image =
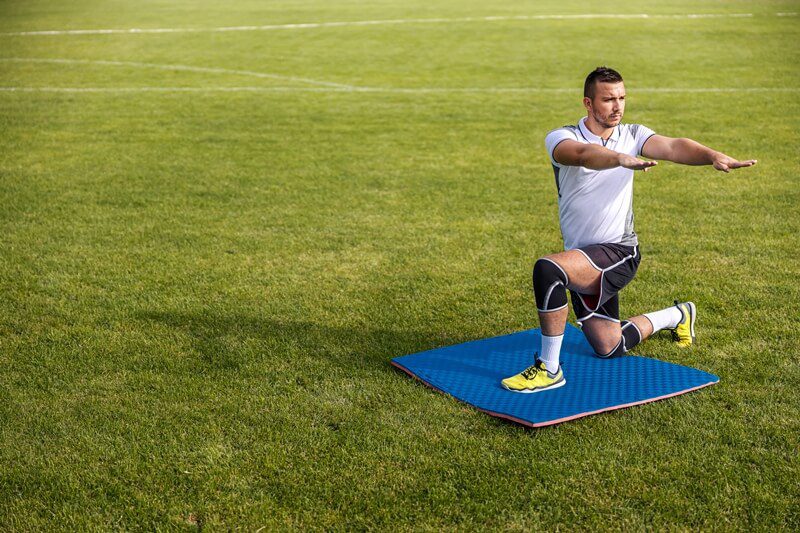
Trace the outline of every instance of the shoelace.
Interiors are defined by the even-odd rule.
[[[537,368],[536,364],[534,364],[526,369],[521,373],[524,378],[529,380],[533,379],[540,370],[541,369]]]

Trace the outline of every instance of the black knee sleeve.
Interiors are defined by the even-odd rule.
[[[627,321],[621,321],[621,330],[622,334],[620,339],[615,348],[606,354],[595,354],[599,357],[604,358],[610,358],[620,356],[631,350],[636,345],[641,342],[641,335],[638,329],[634,323]]]
[[[565,286],[568,284],[568,278],[565,272],[554,262],[543,258],[536,261],[533,271],[533,281],[535,297],[538,310],[542,312],[554,311],[562,308],[567,305],[567,295]]]
[[[625,352],[629,351],[642,341],[641,334],[637,326],[633,323],[629,321],[621,321],[622,338],[624,342]]]

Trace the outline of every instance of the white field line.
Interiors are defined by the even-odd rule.
[[[82,64],[144,68],[217,74],[247,76],[264,79],[275,79],[315,85],[317,87],[269,87],[247,86],[166,87],[156,86],[126,87],[0,87],[1,92],[65,92],[76,93],[177,92],[346,92],[374,93],[420,94],[495,93],[540,93],[545,94],[578,93],[580,88],[504,87],[474,87],[470,88],[426,87],[411,88],[393,87],[371,87],[337,83],[300,77],[280,75],[247,70],[239,70],[210,67],[199,67],[176,64],[164,64],[122,61],[55,58],[0,58],[0,62],[38,63],[53,64]],[[742,88],[678,88],[658,87],[656,88],[636,88],[635,92],[650,93],[713,93],[736,92],[752,93],[763,92],[797,92],[799,88],[746,87]]]
[[[250,87],[246,86],[234,87],[162,87],[144,86],[142,87],[0,87],[0,92],[41,93],[200,93],[248,92],[253,93],[362,93],[417,94],[466,94],[470,93],[479,94],[513,93],[526,94],[582,94],[580,88],[540,88],[530,87],[508,88],[491,87],[481,88],[416,88],[324,87]],[[652,87],[635,88],[635,93],[763,93],[800,92],[800,87],[758,87],[736,88],[725,87],[709,88],[694,88],[690,87],[676,88]]]
[[[0,36],[26,36],[71,35],[130,34],[198,33],[203,32],[226,32],[283,30],[382,25],[415,24],[445,24],[465,22],[568,20],[595,19],[705,19],[730,18],[746,18],[753,17],[753,13],[713,14],[699,14],[593,14],[497,16],[446,18],[422,18],[375,20],[326,22],[283,24],[238,26],[206,28],[149,28],[50,30],[8,32],[0,33]],[[785,13],[778,16],[791,15]]]
[[[781,13],[777,13],[775,14],[779,17],[791,17],[798,16],[798,12],[782,12]]]
[[[350,85],[299,77],[274,74],[245,70],[240,70],[206,67],[199,67],[176,64],[172,65],[140,62],[96,60],[71,59],[55,58],[51,59],[43,58],[24,58],[12,57],[10,58],[0,58],[0,61],[28,63],[71,64],[92,64],[97,65],[130,67],[193,72],[201,73],[235,75],[295,82],[342,89],[355,89],[356,87]]]

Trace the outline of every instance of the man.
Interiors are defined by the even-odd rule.
[[[671,138],[659,135],[642,125],[621,123],[625,108],[625,87],[621,75],[613,69],[599,66],[585,80],[583,102],[588,114],[575,126],[568,126],[552,131],[546,136],[545,143],[553,166],[558,194],[560,224],[566,251],[538,258],[533,271],[534,290],[542,334],[541,350],[534,364],[519,374],[502,380],[503,387],[514,392],[534,393],[563,386],[566,381],[559,363],[560,350],[568,314],[566,289],[570,290],[573,309],[585,335],[598,357],[606,358],[622,355],[660,329],[671,329],[679,346],[688,347],[694,342],[697,311],[693,302],[675,302],[675,306],[620,321],[618,292],[634,278],[640,259],[637,237],[633,227],[632,196],[634,170],[646,171],[658,163],[640,157],[691,165],[710,165],[723,172],[754,165],[756,160],[739,161],[687,138]]]

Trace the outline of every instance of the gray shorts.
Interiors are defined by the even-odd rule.
[[[573,307],[577,320],[581,322],[592,317],[596,317],[619,322],[619,291],[627,285],[635,276],[641,257],[638,246],[631,246],[609,243],[584,246],[576,249],[584,255],[601,274],[600,295],[586,295],[570,290]]]

